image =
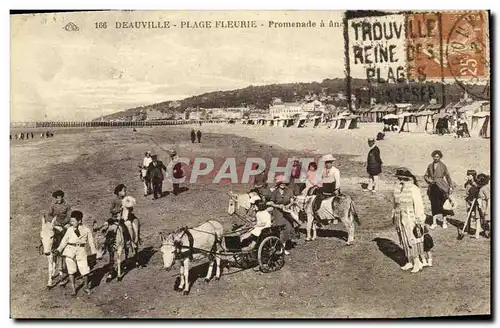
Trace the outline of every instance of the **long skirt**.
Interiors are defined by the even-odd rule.
[[[444,191],[439,188],[436,184],[433,184],[429,186],[428,194],[431,205],[432,215],[434,216],[435,215],[444,214],[443,205],[446,201],[448,197],[447,196]]]
[[[284,243],[293,239],[296,239],[295,232],[294,228],[291,222],[292,219],[288,217],[287,213],[283,213],[283,212],[277,209],[276,208],[273,212],[275,225],[284,225],[284,227],[281,231],[280,240]]]
[[[420,255],[424,254],[423,244],[423,240],[417,240],[413,234],[413,229],[415,228],[415,224],[408,214],[403,212],[397,212],[395,217],[396,225],[396,229],[399,239],[401,245],[404,251],[408,261],[410,261]]]

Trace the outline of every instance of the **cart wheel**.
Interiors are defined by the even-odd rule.
[[[249,257],[248,254],[244,253],[238,253],[233,255],[234,259],[237,266],[238,267],[242,269],[247,269],[251,267],[252,266],[252,262]]]
[[[276,271],[280,270],[283,266],[285,262],[284,249],[283,245],[278,237],[274,236],[268,236],[260,243],[258,251],[258,260],[261,272],[267,273]]]

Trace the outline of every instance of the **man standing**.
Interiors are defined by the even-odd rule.
[[[375,140],[372,138],[368,139],[368,144],[370,148],[368,153],[367,160],[367,171],[369,178],[368,187],[363,191],[369,191],[376,192],[376,186],[378,182],[379,175],[382,171],[381,169],[382,165],[382,161],[380,156],[380,152],[379,148],[375,144]]]
[[[154,199],[158,199],[158,198],[163,196],[162,186],[164,178],[163,170],[165,171],[167,170],[163,162],[158,160],[158,155],[151,155],[152,161],[149,165],[147,174],[149,178],[150,177],[153,188]]]
[[[200,130],[198,130],[196,134],[197,136],[198,143],[200,143],[201,142],[201,138],[202,134]]]
[[[321,181],[323,186],[319,188],[313,204],[313,213],[315,214],[320,207],[323,200],[329,197],[340,194],[339,186],[340,188],[340,172],[337,168],[333,166],[333,162],[335,159],[332,154],[329,154],[322,156],[321,161],[324,162],[325,167],[324,167],[322,176]]]
[[[194,143],[195,143],[196,137],[196,133],[194,129],[192,129],[191,132],[191,142]]]
[[[176,152],[173,148],[169,153],[170,153],[170,161],[173,165],[173,170],[172,174],[174,179],[180,179],[184,177],[184,174],[182,168],[182,163],[180,162]],[[172,181],[173,188],[173,192],[174,196],[178,195],[180,191],[179,184],[174,181]]]
[[[145,154],[142,165],[141,170],[141,179],[143,180],[144,184],[144,197],[148,196],[151,192],[151,180],[147,173],[148,173],[148,168],[151,162],[152,162],[151,153],[152,152],[148,151]]]

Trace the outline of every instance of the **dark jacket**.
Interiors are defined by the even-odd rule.
[[[368,174],[373,175],[379,175],[382,171],[382,163],[383,163],[380,156],[380,152],[379,147],[376,146],[372,147],[368,153],[367,160],[367,170]]]
[[[148,167],[148,170],[147,175],[149,179],[153,180],[159,180],[163,181],[164,177],[163,170],[167,170],[165,166],[162,161],[157,161],[156,165],[154,165],[154,161],[153,163],[152,161]]]

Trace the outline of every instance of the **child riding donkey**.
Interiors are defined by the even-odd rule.
[[[112,201],[111,210],[110,208],[111,217],[100,229],[105,235],[105,242],[103,252],[107,251],[114,252],[113,248],[115,245],[117,230],[120,228],[123,234],[124,242],[132,247],[136,256],[140,242],[140,224],[133,212],[133,208],[135,205],[135,199],[127,195],[127,189],[124,184],[120,184],[115,187],[114,193],[117,197]],[[125,247],[125,257],[127,257],[129,247]],[[110,254],[110,263],[112,263],[114,254]]]

